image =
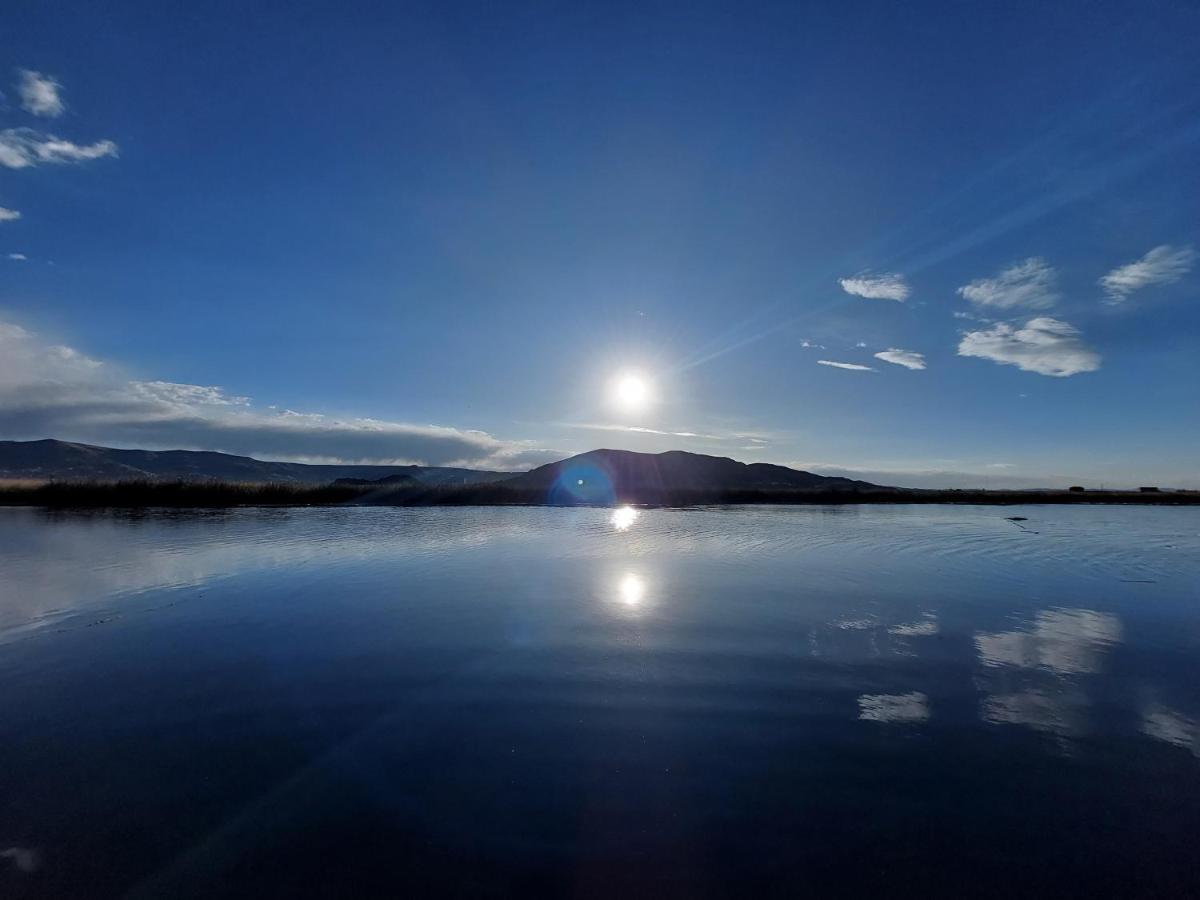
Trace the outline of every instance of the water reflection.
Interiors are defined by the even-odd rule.
[[[939,628],[937,616],[931,613],[926,613],[917,621],[895,625],[888,628],[890,634],[906,637],[927,636],[933,636],[939,634]]]
[[[1085,609],[1053,609],[1038,612],[1031,629],[978,634],[975,639],[977,650],[984,664],[990,666],[1013,666],[1033,669],[1042,668],[1061,674],[1092,674],[1100,671],[1104,653],[1123,638],[1120,620],[1116,616]]]
[[[859,719],[863,720],[894,724],[914,724],[927,721],[930,716],[928,698],[923,692],[913,691],[902,694],[863,695],[858,698],[859,712]]]
[[[986,668],[1001,671],[980,681],[986,695],[981,704],[981,718],[992,724],[1025,726],[1061,738],[1080,737],[1090,731],[1091,682],[1078,676],[1093,676],[1103,671],[1106,654],[1123,639],[1123,626],[1117,616],[1088,609],[1054,608],[1037,612],[1030,628],[998,632],[979,632],[974,639],[980,660]]]
[[[621,531],[625,531],[631,527],[640,515],[640,511],[630,506],[622,506],[613,510],[610,519],[611,523],[616,530]]]
[[[982,705],[981,714],[983,720],[991,724],[1023,726],[1062,738],[1080,737],[1087,732],[1088,697],[1078,691],[1029,689],[1006,693],[997,693],[985,698]]]
[[[1144,734],[1155,739],[1189,750],[1195,756],[1200,757],[1200,727],[1195,720],[1161,703],[1152,703],[1144,710],[1141,727]]]
[[[628,607],[638,607],[642,602],[646,593],[646,586],[644,580],[638,575],[634,573],[626,573],[620,580],[618,584],[618,595],[621,602]]]
[[[370,847],[334,880],[364,859],[397,882],[393,848],[404,841],[404,863],[444,877],[448,895],[485,883],[509,887],[554,864],[562,870],[546,884],[569,893],[589,852],[605,871],[700,872],[731,860],[720,883],[756,895],[746,872],[771,872],[795,849],[797,871],[825,859],[840,888],[852,861],[886,848],[888,876],[925,878],[957,859],[971,870],[1002,846],[1001,872],[1025,850],[1138,872],[1152,840],[1154,859],[1189,872],[1191,826],[1200,816],[1200,728],[1193,703],[1199,641],[1193,600],[1200,555],[1194,510],[1062,508],[1034,545],[997,528],[995,508],[623,510],[577,509],[309,510],[125,522],[102,516],[54,521],[0,509],[0,621],[107,600],[121,615],[100,629],[95,609],[68,627],[21,633],[4,646],[0,788],[20,827],[0,844],[0,892],[44,851],[46,861],[30,879],[75,879],[55,896],[115,896],[85,889],[95,860],[111,860],[110,884],[135,884],[147,874],[129,860],[184,859],[189,847],[222,847],[194,867],[173,867],[153,896],[184,896],[182,881],[238,871],[268,871],[283,857],[299,882],[328,861],[312,847]],[[1108,546],[1121,546],[1156,573],[1154,584],[1124,585],[1092,562]],[[789,880],[777,892],[839,893]],[[882,897],[880,885],[853,885],[840,893]],[[227,827],[213,810],[248,810]]]

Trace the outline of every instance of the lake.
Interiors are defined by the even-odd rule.
[[[535,508],[348,508],[70,513],[0,508],[0,897],[435,896],[710,897],[789,896],[1198,896],[1200,888],[1200,509],[1135,507],[831,506],[626,511]]]

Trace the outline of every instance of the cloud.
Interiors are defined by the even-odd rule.
[[[29,70],[20,70],[17,88],[22,107],[33,115],[48,117],[58,117],[66,110],[60,95],[61,84],[51,77]]]
[[[893,273],[878,275],[864,274],[848,278],[839,279],[839,283],[846,293],[869,299],[883,299],[904,302],[911,292],[902,275]]]
[[[883,361],[915,370],[924,370],[926,366],[924,355],[920,353],[896,348],[891,348],[874,354],[875,357]]]
[[[1041,258],[1033,257],[1004,269],[994,278],[977,280],[959,288],[958,294],[976,305],[1005,309],[1022,307],[1032,309],[1045,309],[1054,306],[1060,297],[1055,288],[1056,276],[1054,269]]]
[[[23,261],[27,260],[27,255],[18,252],[8,253],[8,259],[15,261]]]
[[[664,430],[647,427],[618,424],[592,423],[572,423],[559,423],[562,427],[580,429],[617,432],[689,438],[696,438],[715,441],[723,441],[743,438],[742,434],[725,435],[709,434],[686,430]]]
[[[1001,364],[1015,365],[1024,370],[1055,377],[1066,377],[1080,373],[1099,370],[1101,361],[1100,355],[1085,345],[1080,338],[1078,330],[1066,322],[1048,317],[1038,317],[1028,321],[1023,328],[1017,329],[1006,323],[999,323],[989,329],[965,333],[958,346],[958,355],[988,359]]]
[[[1154,284],[1167,284],[1177,282],[1192,269],[1198,254],[1192,247],[1173,247],[1169,245],[1161,245],[1147,252],[1141,259],[1113,270],[1099,279],[1098,283],[1107,293],[1106,301],[1107,305],[1118,305],[1124,302],[1132,292]]]
[[[819,344],[806,339],[800,341],[800,347],[807,349],[827,349],[824,345]]]
[[[0,131],[0,165],[14,170],[45,164],[61,164],[82,162],[107,157],[117,157],[118,146],[112,140],[101,140],[91,144],[82,145],[27,128],[11,128]]]
[[[857,371],[875,371],[873,367],[862,365],[821,359],[816,362],[821,365],[833,367],[846,370]]]
[[[20,219],[22,214],[19,211],[3,207],[0,207],[0,222],[13,221]]]
[[[561,453],[527,441],[504,441],[482,431],[385,421],[363,417],[339,418],[316,413],[256,409],[249,398],[231,394],[219,387],[127,379],[117,368],[66,346],[49,343],[17,325],[0,322],[0,433],[15,439],[54,437],[85,442],[126,446],[214,450],[274,459],[372,463],[413,463],[518,470],[561,458]]]

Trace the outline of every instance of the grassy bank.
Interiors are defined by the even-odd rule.
[[[545,493],[498,484],[433,487],[409,484],[386,486],[360,485],[310,485],[267,483],[254,484],[214,481],[140,481],[105,482],[27,481],[0,482],[0,504],[62,508],[137,508],[141,507],[224,508],[243,506],[309,506],[356,505],[407,506],[491,505],[545,505]],[[1098,504],[1200,505],[1200,492],[1064,491],[886,490],[872,491],[714,490],[660,490],[637,496],[618,496],[615,502],[646,505],[679,506],[735,504],[877,504],[947,503],[1004,505],[1053,504]]]

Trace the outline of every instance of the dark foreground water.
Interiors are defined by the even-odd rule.
[[[651,511],[612,522],[609,511],[546,509],[344,509],[73,515],[0,508],[0,897],[531,896],[1198,896],[1200,880],[1200,510],[1126,507],[829,507]]]

